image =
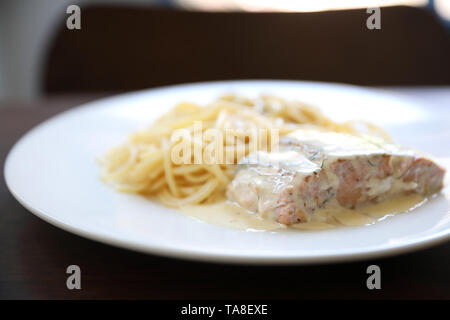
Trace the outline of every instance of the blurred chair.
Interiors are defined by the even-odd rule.
[[[450,36],[430,12],[418,8],[402,7],[387,7],[381,9],[381,30],[367,30],[366,25],[367,14],[365,9],[309,13],[250,13],[246,12],[218,13],[166,10],[120,6],[110,7],[96,6],[84,8],[82,14],[82,29],[78,31],[67,30],[63,22],[52,44],[45,62],[43,77],[43,90],[46,94],[69,92],[122,91],[189,82],[230,79],[269,78],[310,80],[341,82],[363,85],[450,85]]]

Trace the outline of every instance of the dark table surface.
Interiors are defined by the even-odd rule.
[[[184,261],[143,254],[116,248],[85,239],[61,230],[37,218],[17,202],[6,188],[2,169],[0,183],[0,299],[297,299],[319,299],[323,298],[358,299],[450,299],[450,242],[416,252],[389,258],[351,263],[303,266],[242,266],[202,263]],[[30,128],[53,115],[95,97],[89,96],[62,96],[31,103],[0,104],[0,161],[3,168],[5,158],[12,145]],[[66,286],[66,267],[73,264],[79,265],[82,271],[81,290],[68,290]],[[366,269],[371,263],[381,267],[381,290],[368,290],[366,286]]]

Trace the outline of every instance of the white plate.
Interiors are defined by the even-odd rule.
[[[121,247],[144,252],[189,259],[223,262],[250,263],[322,263],[384,256],[418,249],[447,240],[450,235],[450,216],[448,192],[415,211],[397,216],[368,227],[343,228],[314,232],[294,231],[276,232],[246,232],[214,226],[190,218],[138,196],[117,193],[99,180],[99,170],[96,160],[106,149],[123,141],[128,134],[146,125],[180,101],[207,103],[225,92],[234,92],[251,96],[261,93],[270,93],[289,98],[296,98],[319,106],[332,118],[338,120],[367,119],[388,129],[397,141],[431,152],[440,157],[449,157],[449,114],[439,114],[382,92],[344,85],[286,81],[232,81],[183,85],[143,91],[100,100],[60,114],[31,130],[12,148],[5,165],[5,176],[8,187],[17,200],[33,213],[54,225],[84,237]]]

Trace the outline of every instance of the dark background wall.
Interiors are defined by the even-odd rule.
[[[83,9],[82,29],[74,32],[62,27],[53,41],[46,63],[43,84],[45,93],[90,91],[123,91],[186,82],[229,79],[262,78],[296,79],[341,82],[363,85],[427,85],[450,84],[450,37],[447,31],[430,12],[423,9],[404,7],[381,8],[381,30],[369,30],[366,26],[367,13],[365,9],[310,13],[217,13],[122,7],[89,7]]]

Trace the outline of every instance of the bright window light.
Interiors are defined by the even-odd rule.
[[[399,5],[418,6],[423,6],[427,4],[429,0],[344,0],[340,1],[336,0],[176,0],[183,6],[190,9],[211,10],[236,10],[253,11],[310,12],[317,11],[375,7]]]

